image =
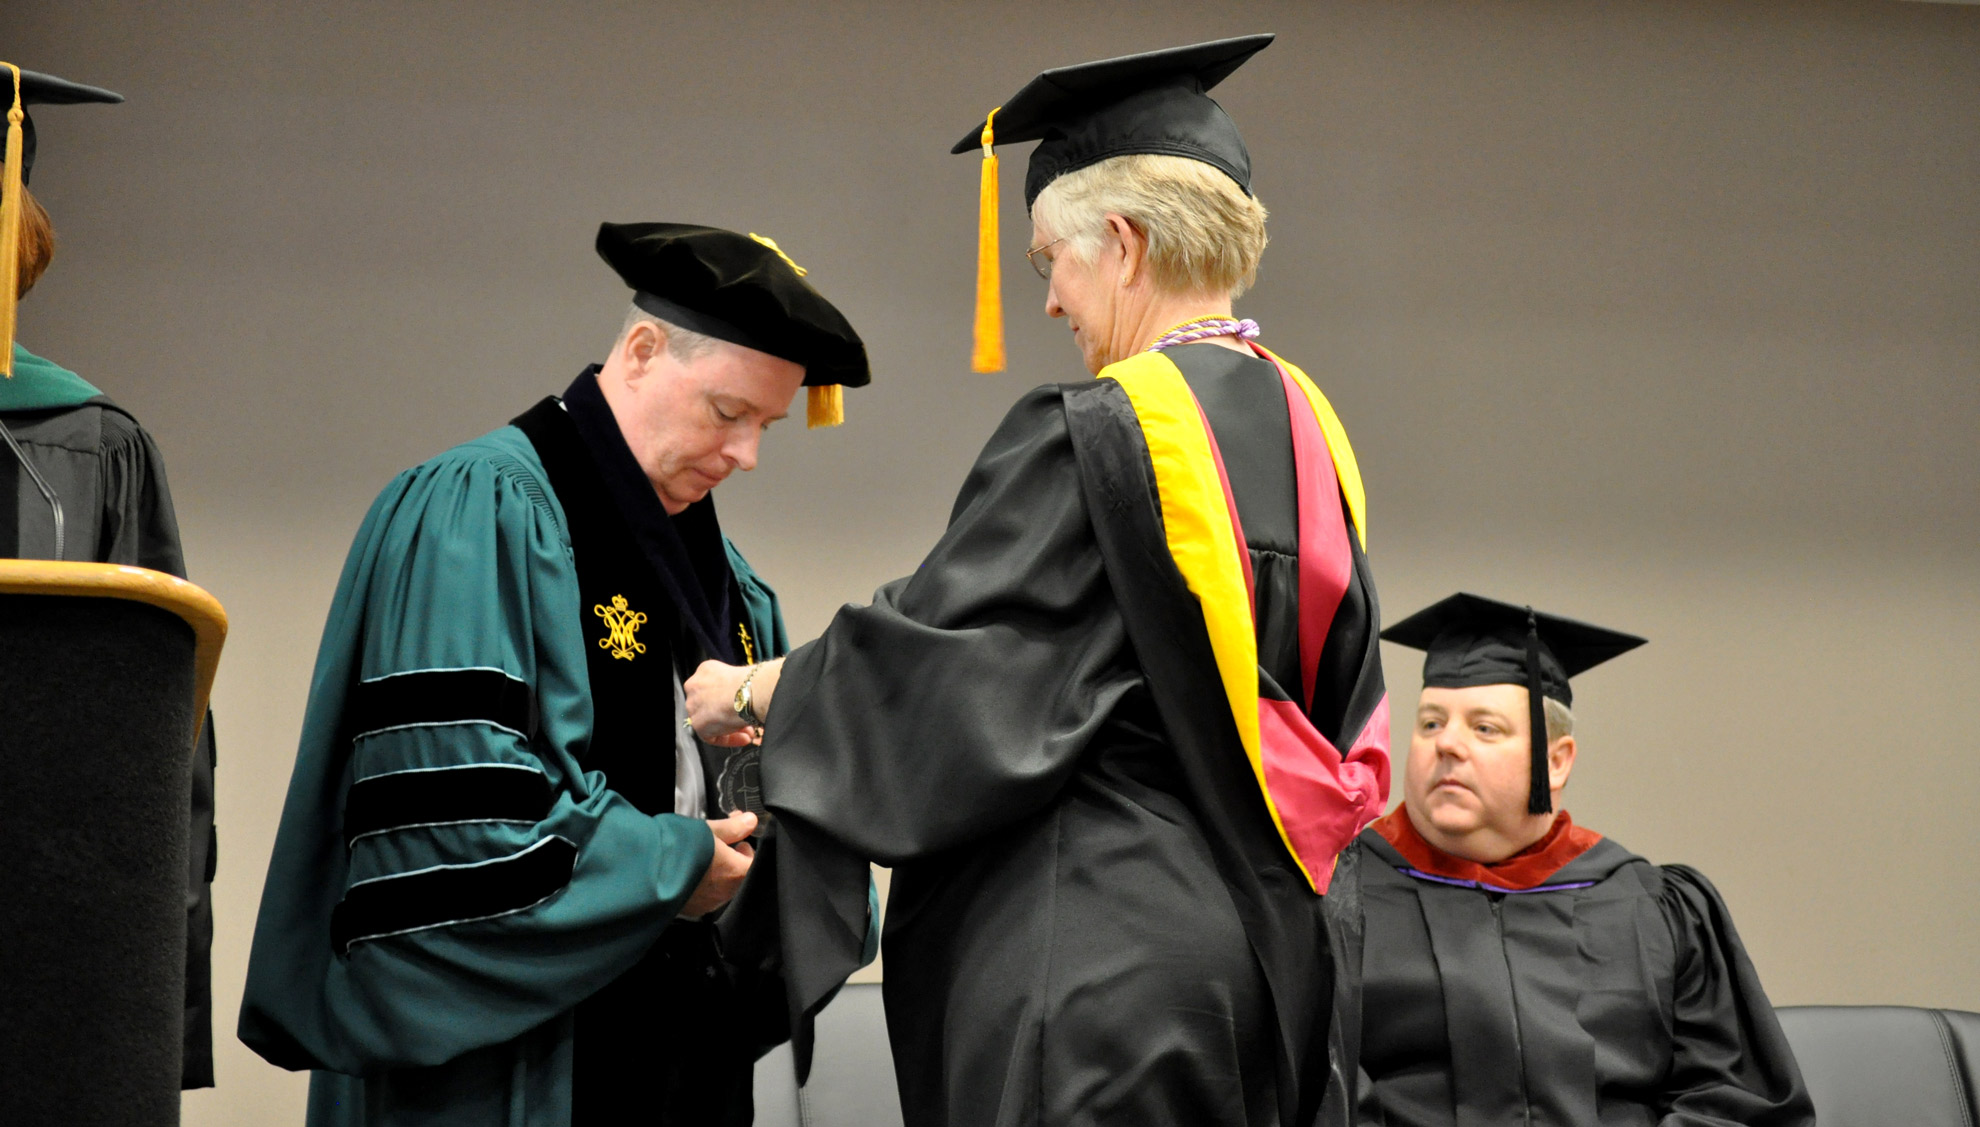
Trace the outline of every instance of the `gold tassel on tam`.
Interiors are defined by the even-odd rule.
[[[972,369],[980,373],[1003,371],[1006,366],[1000,272],[998,254],[998,159],[993,151],[994,139],[993,125],[997,110],[991,110],[981,134],[984,156],[980,181],[978,262]]]
[[[807,388],[807,428],[838,426],[844,422],[843,386],[838,384],[811,386]]]
[[[4,153],[4,178],[0,180],[0,245],[0,373],[10,380],[13,376],[13,358],[19,283],[19,261],[22,212],[23,109],[20,69],[11,63],[0,63],[11,74],[13,94],[7,120]]]
[[[785,253],[774,239],[750,232],[747,237],[771,250],[788,265],[801,277],[808,275],[808,270],[800,266]]]

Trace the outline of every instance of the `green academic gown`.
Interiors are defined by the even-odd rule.
[[[8,451],[0,448],[0,557],[128,564],[186,578],[184,557],[162,456],[151,437],[130,414],[76,374],[15,344],[13,378],[0,381],[0,420],[63,507],[63,537],[59,553],[53,511],[34,480]],[[213,1084],[210,970],[212,923],[211,885],[217,862],[213,807],[214,727],[209,714],[193,758],[188,847],[187,946],[182,1087],[199,1089]]]
[[[569,512],[530,437],[514,425],[461,445],[398,477],[374,503],[349,553],[319,650],[302,737],[257,923],[239,1035],[273,1064],[311,1070],[310,1125],[491,1124],[561,1127],[572,1120],[575,1025],[580,1004],[643,964],[711,862],[712,837],[701,819],[640,809],[598,771],[590,651],[666,661],[661,607],[584,590],[574,557]],[[784,632],[774,597],[725,538],[722,542],[759,658],[782,651]],[[671,730],[673,711],[664,687],[651,705],[660,725]],[[655,744],[671,749],[672,731],[655,731]]]

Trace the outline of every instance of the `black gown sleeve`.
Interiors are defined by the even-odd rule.
[[[138,566],[185,578],[186,570],[176,517],[160,451],[147,431],[116,408],[102,410],[102,472],[103,508],[95,560]],[[214,774],[216,754],[212,716],[208,711],[193,758],[188,854],[185,1046],[181,1088],[197,1088],[213,1086],[210,953],[213,929],[211,886],[217,862],[214,820]]]
[[[772,876],[760,857],[750,883],[770,874],[780,899],[784,969],[794,1021],[815,1010],[857,965],[866,925],[867,862],[895,864],[972,841],[1048,806],[1120,699],[1140,682],[1087,511],[1060,390],[1044,386],[1022,398],[990,439],[961,489],[946,532],[913,575],[881,588],[871,606],[845,606],[822,635],[788,656],[767,720],[761,764],[765,798],[777,821]]]
[[[1663,1127],[1737,1125],[1744,1127],[1813,1127],[1814,1110],[1790,1047],[1719,894],[1703,875],[1684,865],[1663,866],[1664,884],[1660,906],[1670,927],[1677,953],[1673,1006],[1673,1056],[1667,1087]]]
[[[843,608],[820,638],[794,651],[784,668],[765,735],[766,790],[777,813],[815,826],[865,857],[887,865],[976,839],[1045,806],[1060,790],[1078,757],[1139,674],[1120,658],[1127,642],[1083,501],[1080,478],[1057,389],[1041,388],[1017,404],[988,443],[961,490],[948,529],[914,575],[881,588],[871,606]]]
[[[100,538],[94,559],[149,568],[183,578],[186,574],[176,517],[159,450],[149,434],[118,409],[105,409],[102,414],[102,470],[103,504]]]

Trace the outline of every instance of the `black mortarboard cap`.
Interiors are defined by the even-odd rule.
[[[8,62],[0,65],[0,162],[0,377],[13,378],[13,348],[19,292],[19,254],[23,228],[24,188],[35,156],[36,144],[32,118],[27,115],[27,106],[38,104],[69,104],[87,102],[121,102],[123,97],[112,92],[21,69]]]
[[[20,94],[23,108],[38,105],[63,105],[93,103],[116,104],[124,101],[123,96],[114,92],[23,69],[20,73]],[[22,179],[25,184],[30,178],[36,152],[36,133],[32,114],[25,114],[22,124]],[[0,74],[0,82],[10,83],[11,75]],[[6,90],[5,103],[11,105],[11,90]]]
[[[973,369],[984,373],[1004,368],[1003,324],[997,251],[997,165],[993,145],[1039,140],[1030,157],[1025,184],[1026,210],[1055,178],[1109,158],[1133,154],[1173,155],[1198,160],[1222,170],[1250,195],[1252,175],[1249,153],[1235,124],[1207,92],[1274,40],[1273,34],[1256,34],[1077,64],[1040,73],[954,145],[952,154],[983,150],[985,157],[979,199],[979,256]]]
[[[864,343],[843,315],[804,278],[806,272],[769,238],[705,226],[675,223],[603,223],[597,235],[596,250],[635,292],[634,303],[654,316],[688,330],[777,356],[805,367],[804,384],[810,389],[808,417],[810,425],[834,425],[842,415],[839,388],[865,386],[871,377]]]
[[[1167,154],[1197,159],[1224,171],[1249,194],[1252,174],[1249,154],[1233,120],[1206,93],[1275,39],[1273,34],[1256,34],[1077,64],[1041,72],[1001,106],[991,122],[977,124],[951,151],[958,154],[980,149],[986,123],[993,126],[996,144],[1040,140],[1030,157],[1025,190],[1027,209],[1055,177],[1112,157],[1133,154]]]
[[[1529,810],[1536,814],[1550,811],[1543,698],[1551,697],[1566,705],[1573,704],[1569,678],[1646,643],[1644,638],[1461,592],[1432,605],[1381,631],[1381,639],[1427,652],[1422,676],[1425,687],[1456,688],[1513,683],[1528,687],[1532,765]]]

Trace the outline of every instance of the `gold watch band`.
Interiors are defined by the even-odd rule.
[[[752,697],[752,682],[758,666],[753,663],[749,668],[735,695],[733,704],[736,715],[746,723],[753,726],[762,724],[761,718],[754,709]]]

